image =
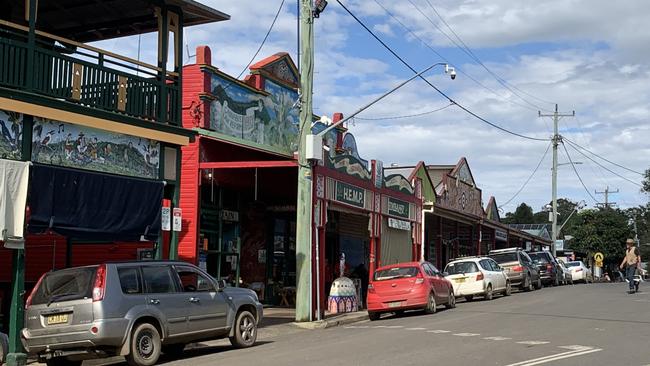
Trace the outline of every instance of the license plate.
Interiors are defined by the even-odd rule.
[[[458,283],[462,283],[465,282],[466,279],[464,278],[458,278],[454,280]]]
[[[402,303],[401,301],[396,301],[398,302],[392,302],[388,303],[388,305],[390,308],[399,307],[403,304]]]
[[[58,315],[53,315],[47,316],[47,325],[53,325],[67,323],[68,321],[68,314],[56,314]]]

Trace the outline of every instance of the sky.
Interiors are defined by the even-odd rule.
[[[650,167],[650,47],[650,29],[647,25],[650,2],[638,0],[619,2],[599,0],[509,0],[341,0],[347,7],[415,69],[421,70],[436,62],[446,62],[455,67],[459,75],[452,81],[440,66],[427,73],[427,79],[454,100],[485,119],[518,134],[546,140],[552,136],[552,120],[537,113],[550,114],[557,102],[561,113],[575,112],[575,117],[563,117],[558,124],[561,136],[633,171],[642,172]],[[416,80],[358,116],[374,120],[357,119],[347,127],[356,136],[362,158],[383,160],[384,164],[413,165],[421,160],[428,164],[455,164],[463,156],[467,158],[485,204],[493,195],[506,213],[524,201],[538,211],[551,200],[551,150],[542,158],[550,142],[530,140],[508,134],[484,123],[455,106],[415,117],[379,120],[372,119],[420,114],[444,107],[450,103],[421,80]],[[389,53],[334,0],[329,0],[329,5],[315,22],[315,55],[314,112],[320,115],[350,114],[413,74]],[[230,15],[230,21],[185,28],[185,63],[193,63],[194,48],[207,44],[212,50],[213,65],[236,77],[254,55],[280,6],[282,0],[203,0],[199,1]],[[560,164],[569,162],[568,155],[587,189],[583,187],[570,163],[558,167],[558,197],[585,202],[589,208],[605,199],[601,192],[607,187],[616,192],[609,198],[623,208],[647,204],[649,197],[640,192],[641,175],[606,162],[585,153],[604,167],[583,156],[567,142],[559,147],[558,157]],[[286,0],[270,36],[255,61],[284,50],[297,60],[296,0]],[[138,37],[100,42],[100,46],[133,57],[138,57]],[[153,63],[156,52],[155,34],[142,36],[139,58]],[[519,195],[512,199],[539,164],[539,168]]]

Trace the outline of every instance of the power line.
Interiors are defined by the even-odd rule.
[[[451,62],[447,59],[433,47],[415,32],[407,26],[393,13],[377,0],[373,0],[378,5],[404,29],[436,55],[449,64]],[[527,105],[512,100],[508,97],[500,94],[493,89],[487,86],[462,69],[458,66],[454,65],[456,70],[478,85],[500,98],[514,105],[534,111],[536,111],[540,108],[534,108]]]
[[[530,181],[536,173],[545,159],[552,144],[549,144],[546,149],[542,157],[538,163],[534,170],[528,178],[521,187],[508,201],[498,207],[501,208],[505,206],[506,206],[520,194]]]
[[[642,186],[641,184],[625,177],[606,167],[602,165],[598,162],[586,154],[576,147],[578,145],[571,141],[565,138],[564,138],[573,149],[577,151],[582,155],[597,165],[604,169],[620,178],[640,187]]]
[[[548,111],[548,109],[543,108],[534,103],[531,102],[524,98],[511,88],[508,85],[501,77],[497,75],[484,64],[464,43],[461,39],[461,43],[466,46],[464,47],[457,42],[443,30],[423,11],[411,0],[408,0],[411,5],[423,16],[437,29],[458,48],[484,68],[488,73],[494,77],[496,81],[515,95],[519,98],[525,103],[535,108],[544,110]]]
[[[394,116],[378,117],[364,117],[366,118],[358,117],[354,117],[355,119],[362,120],[372,121],[381,120],[389,120],[409,118],[417,117],[426,115],[441,111],[445,109],[454,105],[455,104],[451,103],[449,104],[444,106],[436,109],[425,112],[415,114],[405,115]]]
[[[578,172],[573,161],[572,160],[564,143],[562,143],[563,148],[572,168],[584,189],[596,204],[598,201],[591,193],[591,192],[586,186],[584,182]]]
[[[285,0],[282,0],[280,5],[270,26],[266,34],[254,55],[248,63],[243,69],[237,77],[238,80],[246,71],[258,55],[268,38],[277,20],[280,13],[285,2]]]
[[[548,141],[548,139],[537,138],[528,136],[514,132],[489,121],[473,112],[467,108],[455,101],[445,93],[421,75],[419,78],[421,79],[437,92],[444,97],[451,103],[456,104],[459,108],[481,121],[491,126],[509,134],[526,139],[537,141]],[[414,73],[418,73],[417,71],[371,30],[339,0],[337,1],[343,8],[352,17],[385,48],[403,64]]]
[[[609,160],[581,146],[575,142],[566,138],[564,139],[581,149],[609,163],[618,167],[629,171],[643,176],[645,174],[644,173],[628,168],[622,165]]]
[[[587,148],[592,149],[592,148],[586,136],[583,126],[579,117],[575,115],[575,121],[577,122],[579,134]],[[609,186],[609,182],[606,177],[601,167],[598,165],[596,170],[592,165],[588,165],[596,177],[597,173],[601,182],[604,186]]]

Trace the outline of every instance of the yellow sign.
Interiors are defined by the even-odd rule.
[[[601,267],[603,266],[603,262],[601,261],[596,261],[595,264],[597,267]]]
[[[604,255],[602,253],[598,252],[594,254],[594,258],[596,262],[602,262],[604,258]]]

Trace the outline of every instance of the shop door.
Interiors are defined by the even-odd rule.
[[[381,248],[380,254],[381,260],[380,264],[381,266],[399,263],[409,262],[413,260],[411,230],[405,230],[392,228],[388,226],[388,219],[384,218],[382,223]]]
[[[272,226],[273,230],[269,250],[270,261],[271,265],[267,266],[268,270],[269,283],[273,285],[276,299],[276,303],[283,305],[295,305],[293,298],[295,293],[296,279],[296,223],[294,218],[287,217],[277,217],[272,220]]]

